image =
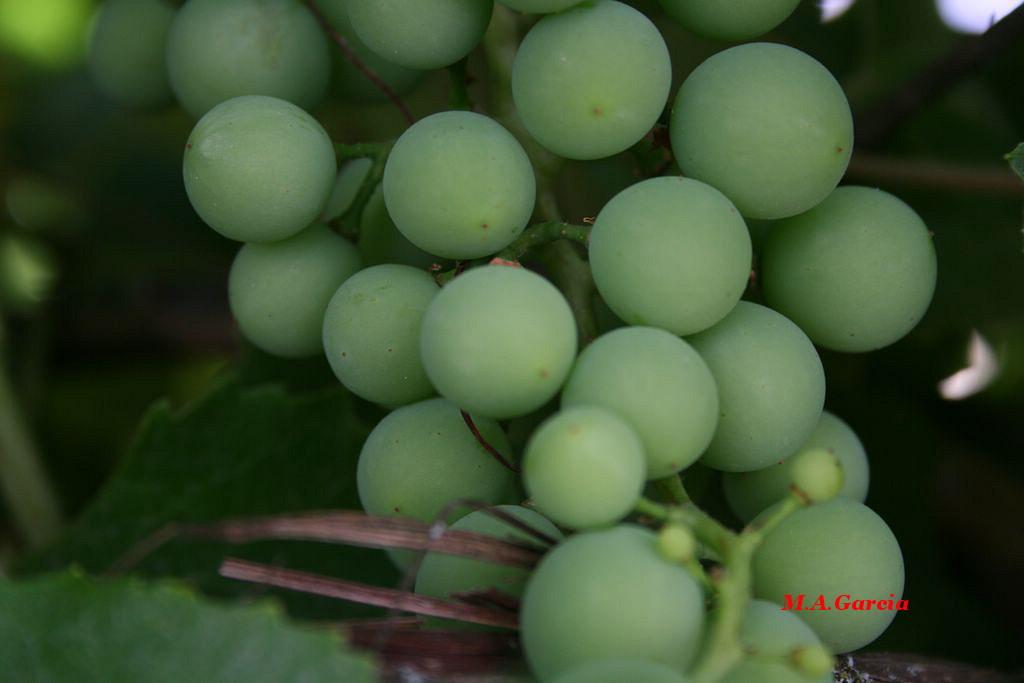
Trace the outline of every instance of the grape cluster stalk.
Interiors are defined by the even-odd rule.
[[[337,378],[353,395],[388,410],[366,439],[354,474],[364,512],[495,537],[544,555],[534,568],[398,544],[387,551],[419,598],[390,603],[429,615],[422,628],[461,628],[457,615],[492,627],[517,625],[526,663],[542,683],[596,683],[634,679],[659,683],[821,682],[831,680],[835,654],[857,650],[880,637],[895,616],[894,610],[782,610],[792,595],[900,602],[905,572],[899,544],[884,521],[864,504],[869,484],[868,455],[852,428],[825,408],[827,380],[817,348],[859,354],[897,343],[923,318],[936,285],[936,258],[928,228],[909,205],[881,189],[841,184],[854,147],[853,118],[843,89],[826,67],[801,50],[760,39],[793,12],[799,0],[660,0],[666,17],[702,37],[737,43],[708,57],[673,90],[671,49],[650,16],[616,0],[189,0],[178,8],[162,0],[105,0],[97,25],[90,63],[98,86],[128,106],[153,106],[172,97],[198,120],[184,144],[183,181],[194,210],[214,231],[241,244],[227,280],[231,310],[247,343],[284,359],[324,355]],[[665,157],[591,216],[562,217],[554,182],[564,161],[653,154]],[[396,140],[337,143],[312,112],[328,92],[354,101],[391,100],[410,123]],[[426,71],[450,69],[453,108],[414,118],[400,97],[418,86]],[[704,513],[683,484],[695,470],[716,471],[739,530]],[[490,104],[470,103],[465,75],[484,66]],[[141,22],[149,39],[118,46],[113,38]],[[467,602],[505,613],[475,620]],[[484,506],[467,513],[464,499]]]

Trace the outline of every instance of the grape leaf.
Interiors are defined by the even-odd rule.
[[[167,581],[149,583],[136,579],[97,580],[73,571],[21,581],[0,583],[0,656],[4,680],[54,683],[92,681],[145,681],[152,683],[187,681],[265,683],[287,681],[308,683],[329,682],[369,683],[377,679],[371,658],[345,649],[335,635],[289,624],[274,605],[223,606],[200,598],[181,584]]]
[[[319,509],[359,509],[355,475],[357,456],[370,427],[354,411],[355,402],[340,386],[311,393],[291,393],[278,385],[243,386],[230,380],[176,415],[163,401],[150,409],[131,448],[94,500],[52,546],[22,560],[16,568],[20,573],[40,571],[76,564],[91,572],[103,572],[130,548],[170,522],[193,522]],[[366,582],[393,584],[398,578],[383,552],[321,543],[287,541],[261,542],[241,546],[209,541],[174,540],[146,559],[137,569],[147,574],[187,578],[209,594],[250,594],[264,589],[222,579],[215,574],[222,557],[228,555]],[[281,593],[292,612],[305,616],[338,618],[379,614],[375,609],[312,597]]]
[[[1011,168],[1023,181],[1024,179],[1024,143],[1019,143],[1014,150],[1006,154],[1004,158],[1008,161]]]

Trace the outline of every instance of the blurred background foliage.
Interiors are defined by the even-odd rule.
[[[277,379],[293,387],[331,391],[330,399],[356,415],[352,429],[329,436],[341,451],[352,452],[376,412],[337,393],[336,381],[323,362],[273,362],[241,344],[227,308],[226,277],[236,246],[204,227],[187,202],[181,179],[181,148],[194,121],[176,107],[144,112],[127,111],[101,97],[83,70],[83,53],[94,3],[90,0],[0,0],[0,348],[10,395],[0,391],[1,408],[24,416],[68,519],[99,514],[88,506],[125,453],[149,405],[163,397],[180,407],[222,385],[229,374],[243,385]],[[823,354],[829,385],[827,407],[853,425],[867,447],[873,472],[868,503],[888,521],[904,548],[910,608],[871,649],[917,652],[1001,667],[1019,666],[1024,607],[1024,441],[1024,268],[1021,191],[1001,157],[1024,138],[1024,99],[1020,95],[1024,38],[1020,37],[869,148],[858,147],[849,180],[895,192],[919,212],[934,233],[939,260],[938,288],[928,316],[910,336],[888,349],[865,355]],[[809,0],[768,39],[797,46],[826,64],[845,87],[857,115],[885,118],[884,103],[929,64],[968,38],[943,23],[934,0],[859,0],[839,18],[822,25],[820,9]],[[607,160],[567,164],[558,183],[566,219],[590,217],[619,189],[637,180],[635,158],[625,154]],[[391,139],[405,128],[399,113],[386,104],[352,105],[333,97],[314,112],[337,142]],[[972,329],[987,339],[1000,365],[993,383],[963,401],[944,400],[938,382],[964,367]],[[672,24],[652,0],[635,1],[663,30],[673,57],[676,85],[706,56],[724,46],[694,38]],[[23,571],[87,560],[66,549],[90,546],[79,524],[75,543],[14,563],[24,544],[9,516],[0,518],[0,559]],[[447,74],[438,71],[405,100],[418,117],[447,107]],[[215,567],[216,557],[206,551],[185,562],[149,566],[149,571],[190,576],[200,563]],[[485,101],[485,63],[477,54],[469,63],[474,101]],[[295,496],[282,509],[330,505],[325,495]],[[715,479],[707,476],[704,501],[722,515]],[[199,489],[219,464],[182,473]],[[318,490],[314,470],[291,485]],[[386,566],[375,556],[351,560],[365,568]],[[212,520],[235,509],[213,505],[203,512]],[[188,484],[172,478],[164,494],[174,496]],[[380,568],[380,583],[394,582],[394,575]],[[354,505],[350,490],[336,505]],[[306,601],[299,613],[320,613]],[[246,495],[274,496],[270,487]],[[139,510],[159,503],[135,501]]]

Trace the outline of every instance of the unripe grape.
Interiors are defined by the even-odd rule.
[[[690,31],[709,38],[730,41],[743,41],[755,38],[771,30],[790,16],[799,4],[799,0],[659,0],[662,6],[668,14]]]
[[[141,107],[148,107],[162,104],[172,99],[165,61],[165,50],[169,30],[175,15],[174,6],[164,0],[105,0],[100,6],[95,18],[89,45],[88,63],[90,74],[104,94],[123,105]]]
[[[791,471],[793,479],[793,486],[799,496],[809,503],[822,503],[833,499],[841,490],[843,483],[843,474],[842,465],[834,453],[822,448],[815,448],[798,453],[794,458]]]
[[[641,659],[613,658],[615,659],[597,659],[573,668],[554,679],[550,683],[623,683],[629,681],[637,683],[687,683],[688,679],[675,670],[657,662]]]
[[[680,564],[687,563],[696,556],[698,545],[692,531],[688,528],[680,524],[668,523],[658,531],[657,540],[657,547],[662,556],[669,560]]]
[[[810,677],[821,677],[832,672],[835,665],[835,659],[831,653],[821,645],[798,648],[792,653],[791,658],[796,668],[802,673]]]
[[[183,169],[185,188],[193,208],[210,227],[228,238],[248,242],[270,242],[287,238],[308,226],[320,215],[335,181],[336,169],[333,145],[325,130],[313,117],[289,102],[271,97],[245,96],[223,102],[207,112],[192,130],[185,147]]]

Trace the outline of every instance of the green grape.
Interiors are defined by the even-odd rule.
[[[801,0],[659,0],[666,13],[687,29],[704,37],[727,41],[746,41],[764,34],[776,27],[792,14]]]
[[[387,0],[348,0],[348,15],[353,29],[362,42],[382,59],[413,69],[433,69],[447,66],[463,58],[480,42],[489,23],[493,9],[493,0]]]
[[[576,352],[577,336],[573,315],[562,294],[544,278],[523,268],[506,266],[487,266],[472,269],[454,279],[442,289],[430,305],[423,321],[421,351],[427,373],[439,393],[468,411],[497,419],[520,416],[539,408],[557,393],[569,372]]]
[[[813,432],[821,414],[825,392],[825,379],[821,361],[811,342],[797,326],[783,316],[763,306],[741,300],[727,317],[710,329],[688,339],[710,368],[718,387],[720,406],[718,427],[707,451],[700,459],[704,465],[729,472],[758,470],[787,457]]]
[[[813,448],[824,448],[835,454],[843,468],[843,484],[838,495],[862,503],[867,495],[869,483],[869,464],[864,448],[857,436],[847,424],[828,411],[823,411],[813,432],[793,453],[797,453]],[[791,463],[789,458],[783,462],[757,471],[738,473],[725,473],[723,477],[724,491],[730,507],[743,521],[748,522],[769,506],[785,497],[792,482]]]
[[[877,514],[862,504],[843,498],[836,498],[830,502],[806,507],[794,512],[769,533],[753,559],[754,596],[785,605],[787,594],[795,604],[798,595],[805,595],[803,609],[794,613],[808,624],[831,650],[838,653],[852,651],[870,643],[885,631],[896,613],[889,609],[852,609],[844,606],[858,600],[900,600],[904,585],[904,566],[899,544],[889,528]],[[828,610],[809,609],[821,595]]]
[[[783,658],[788,659],[796,650],[821,646],[821,641],[812,629],[792,612],[782,610],[780,605],[760,600],[752,600],[748,606],[740,633],[740,641],[747,656],[722,679],[721,683],[832,683],[831,672],[811,678],[801,672],[790,662],[776,661]]]
[[[359,238],[357,245],[366,263],[370,265],[397,263],[426,270],[436,263],[440,264],[445,261],[416,247],[398,230],[387,211],[382,189],[379,184],[365,206],[361,217]]]
[[[642,444],[633,429],[619,417],[603,408],[592,406],[576,406],[565,409],[543,423],[534,433],[527,445],[524,458],[523,477],[526,490],[534,505],[542,512],[560,525],[578,529],[606,526],[620,520],[633,510],[645,484],[646,461]]]
[[[762,256],[763,287],[768,303],[798,324],[816,344],[838,351],[861,352],[882,348],[900,339],[921,320],[931,301],[936,281],[936,255],[929,231],[919,216],[901,200],[881,190],[848,186],[839,188],[810,211],[778,223],[772,231]]]
[[[148,107],[163,104],[171,99],[171,91],[166,71],[165,52],[167,37],[175,12],[173,5],[163,0],[105,0],[100,6],[95,18],[89,44],[88,63],[89,71],[98,88],[107,96],[122,105],[138,107]]]
[[[469,499],[491,504],[504,503],[513,484],[514,474],[502,465],[478,442],[465,423],[457,406],[444,399],[435,398],[400,407],[381,420],[364,443],[357,466],[357,486],[360,500],[366,512],[376,515],[411,517],[423,521],[434,521],[451,501]],[[485,440],[508,458],[511,450],[504,433],[496,422],[473,415],[473,421]],[[465,515],[465,508],[453,511],[447,518],[450,523]]]
[[[590,261],[596,286],[606,303],[619,317],[631,324],[659,327],[679,335],[687,335],[706,329],[721,320],[737,303],[749,280],[752,258],[750,237],[742,218],[729,200],[714,188],[698,181],[679,177],[660,177],[638,182],[617,195],[601,210],[594,224],[589,247]]]
[[[517,600],[522,593],[529,575],[529,570],[436,552],[430,552],[425,555],[416,577],[415,592],[422,595],[448,599],[454,594],[495,589]],[[521,544],[539,545],[536,537],[507,523],[481,509],[470,513],[452,524],[451,530],[481,533]],[[561,540],[563,535],[554,524],[540,514],[530,509],[514,505],[502,505],[497,508],[533,528],[557,540]],[[445,628],[464,627],[466,623],[441,618],[438,623]]]
[[[498,3],[517,11],[525,13],[542,14],[559,12],[574,6],[581,4],[582,0],[497,0]]]
[[[353,245],[321,224],[314,224],[306,230],[286,240],[268,244],[249,243],[243,246],[236,255],[230,271],[228,289],[230,308],[244,337],[263,351],[282,357],[305,357],[315,355],[323,350],[321,339],[325,312],[333,294],[344,281],[361,267],[359,254]]]
[[[583,404],[603,407],[623,418],[635,431],[643,443],[647,460],[647,477],[652,479],[669,476],[693,463],[706,448],[714,435],[719,406],[715,381],[708,367],[695,350],[683,340],[663,330],[643,327],[626,327],[604,334],[582,351],[563,391],[561,404],[564,408]]]
[[[849,105],[840,85],[824,66],[799,50],[769,42],[741,45],[713,55],[691,73],[678,92],[673,105],[670,126],[672,148],[683,174],[714,186],[732,200],[744,217],[770,219],[795,215],[821,202],[836,186],[848,167],[853,141],[853,125]]]
[[[679,672],[685,671],[698,651],[703,629],[704,595],[687,570],[662,558],[657,551],[655,534],[644,528],[624,524],[610,529],[575,534],[545,555],[527,583],[520,609],[521,640],[528,665],[537,677],[546,681],[581,665],[608,658],[638,658],[662,663]]]
[[[372,160],[365,158],[349,160],[340,167],[333,189],[321,216],[321,221],[328,222],[340,217],[350,208],[358,193],[372,166]]]
[[[307,227],[321,214],[335,180],[335,157],[332,143],[325,130],[313,117],[289,102],[271,97],[245,96],[223,102],[204,115],[192,130],[185,147],[183,171],[186,192],[194,209],[207,224],[225,237],[245,242],[264,242],[284,239]]]
[[[552,680],[552,683],[623,683],[629,681],[640,683],[687,683],[687,679],[677,671],[657,662],[646,660],[617,658],[615,659],[599,659],[571,669]]]
[[[424,271],[401,265],[378,265],[366,269],[347,279],[337,290],[330,302],[323,320],[323,345],[329,362],[337,377],[350,391],[367,400],[390,406],[402,405],[428,397],[434,393],[420,359],[420,329],[425,310],[439,290],[432,277]]]
[[[321,100],[326,91],[330,75],[329,48],[325,34],[310,11],[298,0],[188,0],[177,13],[168,38],[166,57],[170,84],[179,102],[186,111],[198,118],[220,102],[242,95],[265,95],[287,100],[305,109],[311,108]]]
[[[412,243],[428,252],[449,258],[470,259],[494,253],[511,243],[527,225],[534,208],[536,182],[530,160],[514,136],[492,119],[480,114],[464,111],[447,111],[426,117],[407,129],[396,142],[387,161],[383,178],[383,191],[387,209],[396,226]]]
[[[615,0],[592,0],[566,11],[544,17],[527,33],[519,48],[513,65],[512,90],[516,108],[524,127],[542,145],[556,154],[572,159],[598,159],[623,151],[639,141],[653,126],[664,109],[671,87],[671,65],[668,50],[657,28],[639,11]]]
[[[808,503],[817,503],[826,502],[836,497],[843,484],[843,472],[841,464],[836,456],[827,449],[815,448],[799,452],[790,458],[794,491]]]
[[[353,53],[386,84],[397,95],[403,95],[411,91],[422,81],[423,72],[393,63],[381,58],[369,49],[358,37],[352,28],[347,8],[351,0],[320,0],[318,4],[333,29],[346,39]],[[354,102],[387,102],[388,96],[361,71],[339,50],[332,50],[333,60],[334,84],[336,92],[345,99]]]

